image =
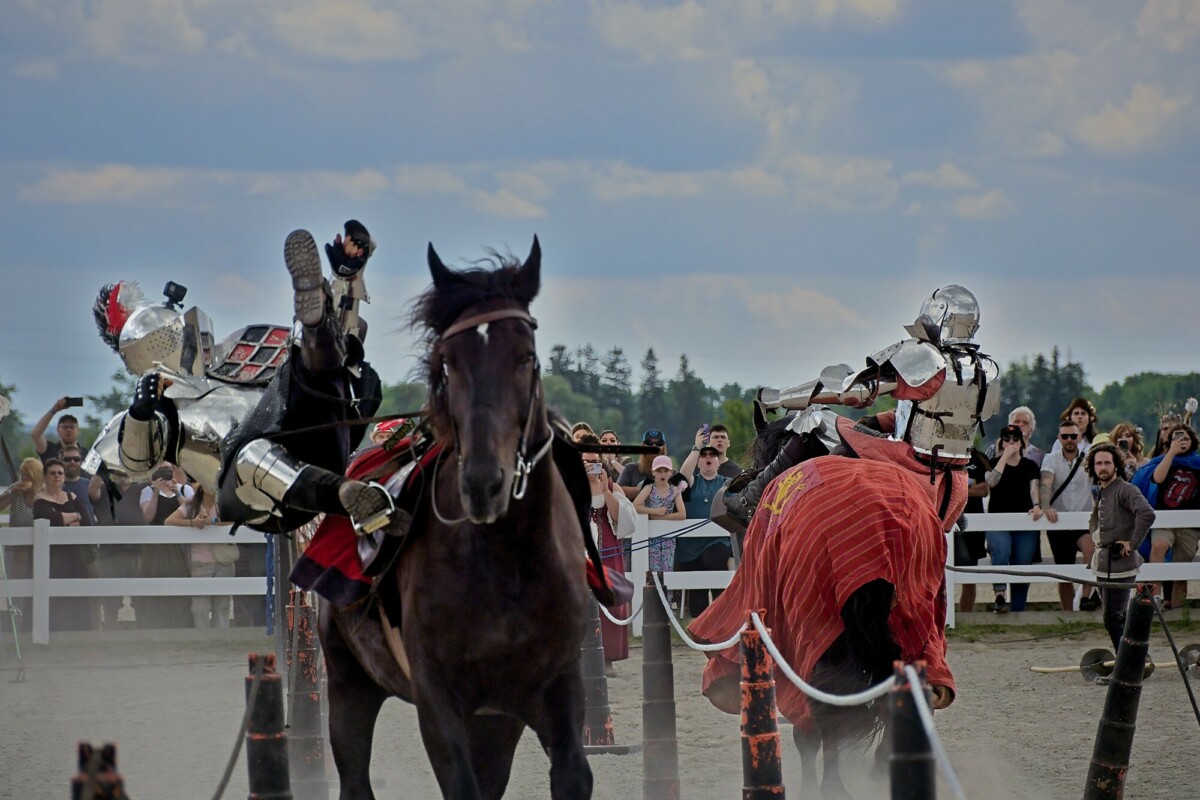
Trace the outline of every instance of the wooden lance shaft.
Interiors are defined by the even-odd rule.
[[[921,721],[902,662],[896,661],[894,665],[896,683],[889,693],[887,701],[888,722],[887,733],[892,743],[889,770],[892,800],[933,800],[936,796],[934,759],[931,744]],[[925,662],[917,662],[916,666],[921,680],[921,687],[928,703],[930,694],[925,678]]]
[[[293,589],[289,591],[289,603],[286,609],[288,632],[288,677],[290,681],[288,731],[289,765],[292,791],[297,800],[328,800],[329,790],[326,774],[325,750],[321,719],[320,664],[316,635],[316,609],[308,603],[305,591]]]
[[[741,740],[743,775],[742,800],[782,800],[785,796],[782,774],[781,747],[777,718],[773,660],[767,651],[758,630],[751,623],[741,633]]]
[[[246,751],[249,782],[249,800],[292,800],[288,770],[287,736],[284,727],[283,687],[281,677],[276,671],[275,655],[271,653],[249,655],[250,675],[244,680],[248,713]],[[262,669],[258,687],[254,689],[255,672]]]
[[[1143,584],[1130,601],[1122,638],[1117,651],[1114,670],[1109,685],[1085,785],[1084,800],[1119,800],[1123,795],[1133,741],[1154,612],[1151,586]]]
[[[78,761],[78,773],[71,778],[71,800],[81,800],[86,797],[95,800],[123,800],[126,796],[122,777],[116,770],[116,746],[111,743],[104,744],[100,750],[96,750],[90,743],[80,742],[77,749]]]
[[[659,598],[651,572],[647,572],[643,598],[643,773],[643,800],[677,800],[679,794],[678,743],[677,739],[671,639],[667,612]]]

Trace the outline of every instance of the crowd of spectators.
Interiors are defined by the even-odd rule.
[[[1200,461],[1195,430],[1175,411],[1162,412],[1153,450],[1147,457],[1141,429],[1125,420],[1104,431],[1095,405],[1085,397],[1074,398],[1060,415],[1051,449],[1045,453],[1031,441],[1038,425],[1033,411],[1025,405],[1011,410],[1006,426],[984,452],[976,451],[968,468],[968,515],[982,513],[1026,513],[1034,520],[1047,520],[1046,540],[1055,564],[1085,563],[1095,570],[1109,563],[1104,538],[1119,535],[1129,537],[1119,540],[1134,550],[1121,568],[1134,574],[1142,562],[1191,562],[1195,557],[1200,530],[1156,528],[1140,539],[1130,531],[1104,531],[1104,515],[1098,513],[1097,499],[1112,486],[1128,482],[1139,491],[1149,510],[1200,510]],[[993,565],[1029,565],[1042,560],[1042,530],[973,532],[969,524],[955,538],[956,564],[974,566],[987,554]],[[1101,607],[1104,594],[1063,583],[1058,586],[1060,609],[1091,611]],[[996,613],[1024,610],[1028,584],[995,584],[995,599],[989,608]],[[1186,601],[1187,581],[1175,581],[1155,589],[1163,608],[1182,607]],[[1054,529],[1059,513],[1090,513],[1087,531]],[[1107,475],[1106,463],[1112,458],[1114,474],[1106,480],[1098,477],[1090,465],[1092,448],[1105,446],[1100,472]],[[974,611],[976,588],[964,583],[958,610]],[[1139,526],[1146,521],[1144,508],[1128,511]],[[1112,490],[1114,496],[1128,500],[1131,489]]]
[[[56,421],[57,441],[44,436],[54,416],[68,407],[67,398],[60,398],[35,424],[30,434],[37,456],[22,460],[17,481],[0,491],[0,511],[8,510],[10,527],[29,527],[42,518],[52,527],[113,526],[185,526],[197,529],[226,524],[217,519],[213,500],[176,466],[164,462],[156,467],[149,482],[135,481],[125,472],[110,468],[95,476],[82,469],[88,450],[78,442],[79,424],[74,414],[62,413]],[[208,544],[199,542],[190,544],[143,544],[56,545],[51,548],[50,578],[96,578],[265,576],[265,545]],[[137,628],[259,626],[265,624],[265,602],[262,596],[240,596],[235,600],[228,596],[145,596],[119,597],[51,597],[50,626],[52,631]],[[4,555],[8,578],[32,578],[32,547],[6,547]],[[14,598],[19,628],[30,629],[29,598]]]

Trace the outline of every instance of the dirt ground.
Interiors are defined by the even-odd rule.
[[[272,651],[272,640],[237,630],[224,632],[133,632],[63,635],[52,646],[24,647],[28,681],[11,684],[16,672],[11,636],[0,638],[0,798],[46,799],[68,797],[77,740],[118,743],[118,765],[133,798],[211,798],[235,741],[243,710],[247,651]],[[951,641],[950,658],[960,689],[958,701],[936,717],[938,731],[970,799],[1049,800],[1080,797],[1106,689],[1085,683],[1078,674],[1034,675],[1030,665],[1076,665],[1085,650],[1108,645],[1100,632],[1069,640],[1026,641],[1019,627],[990,643]],[[1163,668],[1144,687],[1126,794],[1128,800],[1157,800],[1195,795],[1200,786],[1200,732],[1179,673]],[[741,778],[738,718],[716,711],[698,692],[704,656],[679,645],[674,649],[681,797],[717,800],[740,797]],[[385,705],[374,745],[373,772],[378,797],[426,798],[438,795],[421,746],[413,708],[394,700]],[[641,735],[641,650],[635,646],[631,660],[618,663],[608,688],[619,743],[638,743]],[[631,800],[642,796],[642,755],[592,756],[596,800]],[[529,733],[522,741],[507,797],[548,798],[547,760]],[[887,789],[868,780],[866,758],[852,756],[844,770],[855,798],[887,797]],[[784,767],[789,796],[800,797],[798,759],[784,726]],[[243,758],[224,797],[246,797],[248,790]],[[1155,637],[1150,654],[1160,661],[1170,657],[1165,639]]]

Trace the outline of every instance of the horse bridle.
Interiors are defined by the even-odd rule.
[[[516,455],[515,469],[511,491],[513,500],[522,500],[526,493],[529,476],[540,461],[549,451],[553,442],[553,433],[547,424],[545,442],[531,458],[527,458],[534,408],[537,397],[537,389],[540,376],[540,362],[535,353],[527,408]],[[526,322],[533,330],[537,330],[537,321],[526,311],[520,308],[511,307],[484,312],[456,321],[440,335],[441,343],[467,330],[492,322],[505,319],[516,319]],[[462,451],[459,443],[456,423],[451,419],[455,440],[456,456],[461,466]],[[443,375],[447,375],[447,369],[443,361]]]

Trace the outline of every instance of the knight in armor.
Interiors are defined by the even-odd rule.
[[[828,367],[817,378],[783,390],[762,388],[756,400],[762,413],[781,408],[798,411],[787,428],[793,434],[768,466],[747,482],[738,480],[725,495],[725,506],[734,526],[745,527],[769,481],[804,459],[831,453],[892,460],[928,474],[936,506],[948,531],[958,518],[966,499],[965,471],[980,424],[998,411],[1000,399],[999,370],[992,358],[980,352],[975,337],[981,316],[975,296],[961,285],[941,286],[924,300],[916,320],[904,329],[911,336],[868,356],[865,368],[856,371],[844,364]],[[867,408],[885,394],[898,400],[896,411],[883,413],[857,424],[832,412],[827,405]]]
[[[182,314],[177,309],[186,289],[169,282],[166,305],[146,305],[124,285],[104,287],[95,312],[102,337],[120,354],[129,372],[140,377],[129,409],[109,422],[96,444],[90,463],[124,470],[136,479],[149,474],[163,460],[176,464],[217,496],[220,517],[268,533],[291,532],[322,512],[349,516],[360,535],[384,527],[394,510],[392,498],[380,485],[343,478],[348,456],[365,434],[366,424],[354,424],[373,416],[381,401],[381,383],[375,370],[362,358],[366,324],[358,316],[359,302],[367,298],[361,275],[376,245],[362,224],[352,219],[325,249],[334,276],[326,280],[317,244],[306,230],[293,231],[285,240],[284,257],[293,287],[295,317],[292,328],[257,324],[240,330],[215,346],[208,317],[195,306]]]

